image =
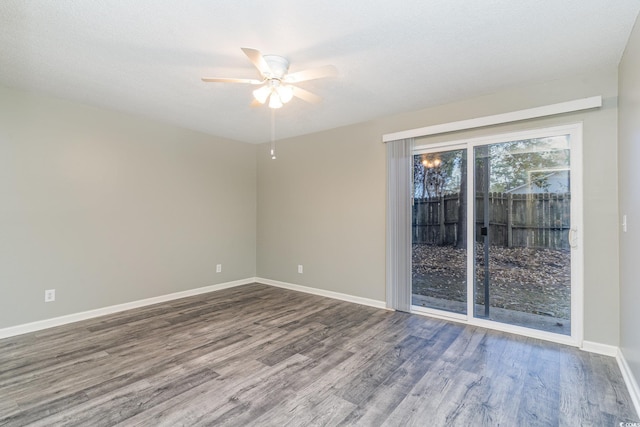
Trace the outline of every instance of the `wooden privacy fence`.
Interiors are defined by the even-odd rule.
[[[569,250],[568,236],[570,227],[570,193],[513,194],[507,193],[489,193],[489,223],[488,234],[491,245],[510,247],[530,247]],[[422,243],[438,245],[456,245],[461,226],[460,221],[460,193],[455,193],[436,198],[414,199],[412,229],[414,243]],[[482,242],[481,229],[484,225],[484,193],[476,193],[476,218],[475,237],[477,242]],[[465,235],[460,237],[465,241]]]

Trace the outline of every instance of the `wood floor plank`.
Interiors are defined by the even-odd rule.
[[[619,413],[631,419],[634,415],[629,409],[633,407],[632,401],[627,400],[630,398],[625,384],[621,377],[615,374],[619,371],[616,359],[596,354],[589,354],[589,370],[592,374],[592,389],[598,389],[598,407],[602,413],[611,413],[611,408],[618,408],[613,413]]]
[[[518,410],[518,423],[524,425],[558,425],[559,421],[560,389],[560,375],[559,370],[560,366],[545,359],[541,353],[534,350],[531,355],[528,365],[528,369]]]
[[[259,284],[252,284],[153,305],[19,336],[0,340],[0,426],[56,426],[60,425],[123,426],[202,425],[243,426],[324,425],[387,426],[608,425],[639,421],[615,359],[584,352],[574,348],[435,319],[367,307]]]
[[[141,424],[139,419],[135,425],[157,425],[161,426],[186,425],[192,426],[203,425],[221,425],[225,424],[244,425],[243,420],[249,411],[255,416],[260,415],[267,410],[266,406],[273,405],[284,398],[292,396],[294,392],[278,386],[279,382],[285,382],[286,378],[312,363],[312,360],[301,355],[296,355],[284,362],[272,367],[262,364],[262,368],[255,371],[249,376],[240,375],[236,381],[225,381],[224,375],[219,378],[215,385],[190,397],[188,406],[173,407],[158,413],[152,419],[145,419]],[[220,393],[224,398],[220,398]]]
[[[384,354],[362,366],[357,375],[351,377],[348,385],[339,391],[338,396],[357,405],[373,394],[380,385],[408,359],[410,355],[418,351],[426,351],[428,343],[426,340],[412,336],[408,336]]]
[[[120,426],[163,426],[190,425],[199,419],[203,414],[214,410],[225,403],[228,399],[232,399],[235,392],[245,384],[250,383],[254,377],[260,373],[264,373],[266,365],[254,360],[249,360],[240,368],[215,378],[212,383],[207,383],[196,386],[151,408],[115,425]]]
[[[306,387],[313,383],[315,379],[330,371],[334,367],[349,359],[353,354],[343,351],[337,351],[326,355],[326,357],[314,360],[310,359],[298,367],[279,372],[275,375],[271,374],[255,388],[251,389],[249,393],[244,394],[238,393],[233,396],[238,400],[243,402],[241,406],[235,406],[218,416],[215,412],[206,415],[195,425],[236,425],[241,426],[250,424],[254,420],[259,418],[283,402],[288,402],[303,394],[301,390],[308,390]],[[341,408],[351,408],[351,405],[341,399],[335,399]],[[288,363],[302,355],[295,355],[280,364]],[[319,419],[319,414],[313,418]]]
[[[561,384],[572,384],[573,388],[561,387],[560,394],[560,402],[559,425],[564,426],[570,426],[574,419],[579,419],[584,420],[583,426],[598,426],[600,422],[599,413],[599,405],[597,400],[592,401],[589,390],[594,384],[590,383],[589,372],[590,366],[588,357],[584,357],[582,353],[567,352],[562,359],[562,368],[560,374],[560,380]]]
[[[476,383],[480,377],[474,374],[461,370],[455,365],[444,361],[439,360],[434,362],[426,373],[415,385],[410,392],[391,413],[382,425],[387,426],[409,426],[440,425],[444,426],[447,421],[451,426],[451,413],[460,405],[457,401],[471,385]]]
[[[206,368],[178,377],[171,378],[167,381],[153,382],[148,379],[142,380],[106,393],[98,393],[93,395],[91,399],[73,408],[62,411],[55,416],[34,424],[34,426],[60,425],[95,426],[111,426],[153,407],[196,386],[206,383],[214,379],[220,375]],[[101,409],[106,405],[116,405],[119,410],[106,413]]]
[[[340,425],[355,425],[378,426],[382,424],[393,410],[402,402],[416,384],[425,374],[430,369],[433,362],[431,359],[424,358],[425,348],[418,348],[404,360],[404,362],[379,386],[365,399],[359,403],[357,407],[342,420]]]
[[[316,404],[308,406],[298,406],[292,411],[288,413],[286,419],[280,420],[276,419],[260,418],[251,423],[252,426],[276,425],[289,426],[331,426],[336,425],[356,406],[334,395],[330,394],[324,399]]]

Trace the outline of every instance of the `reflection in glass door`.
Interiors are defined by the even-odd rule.
[[[474,147],[474,246],[474,317],[566,335],[571,335],[571,253],[570,240],[571,214],[570,145],[569,134],[551,137],[517,140]]]
[[[449,312],[463,314],[467,312],[467,149],[445,151],[427,151],[414,155],[413,170],[412,244],[412,306],[442,310]]]

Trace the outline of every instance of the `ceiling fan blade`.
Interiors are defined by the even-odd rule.
[[[311,103],[316,104],[322,101],[322,98],[304,89],[294,86],[293,89],[293,96],[297,97],[307,102]]]
[[[256,67],[259,71],[262,76],[271,75],[272,71],[270,67],[264,58],[260,51],[250,48],[241,48],[245,54]]]
[[[235,83],[242,83],[256,85],[261,84],[264,82],[263,81],[255,79],[250,79],[230,78],[202,78],[202,81],[207,82],[212,82]]]
[[[310,80],[327,77],[333,77],[338,75],[338,72],[335,66],[331,65],[327,65],[322,67],[301,71],[286,75],[283,80],[287,83],[295,83]]]

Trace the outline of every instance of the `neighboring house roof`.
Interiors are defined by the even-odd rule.
[[[504,192],[511,194],[531,194],[554,193],[565,193],[570,191],[570,187],[569,170],[560,170],[549,173],[535,175],[531,173],[529,182]]]

